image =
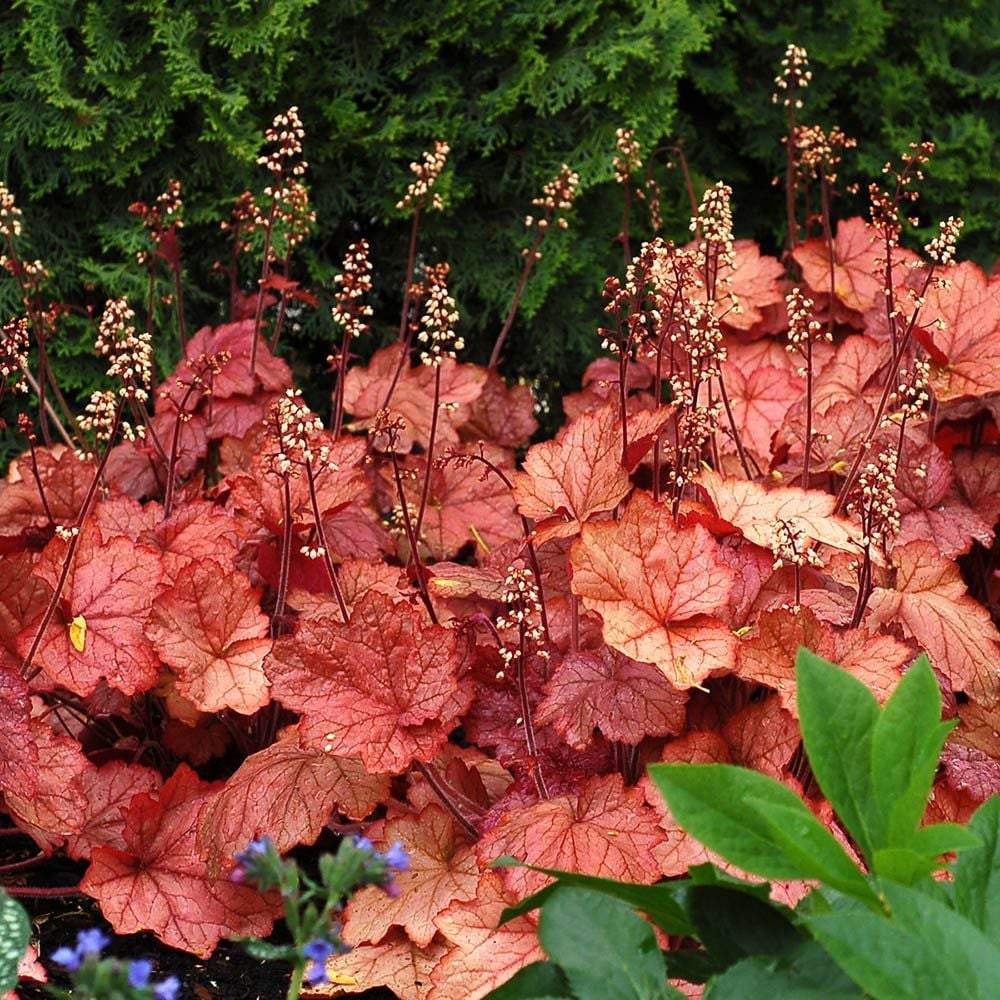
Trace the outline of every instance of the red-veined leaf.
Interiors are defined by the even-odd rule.
[[[314,843],[336,808],[352,819],[363,819],[389,797],[389,778],[384,775],[369,775],[358,761],[326,754],[322,750],[300,747],[294,729],[272,745],[247,757],[219,794],[210,801],[199,819],[198,844],[214,875],[253,837],[268,834],[282,854],[297,845]]]
[[[453,902],[470,900],[475,897],[479,881],[479,869],[474,848],[468,844],[449,813],[439,805],[429,804],[417,815],[406,815],[385,820],[379,843],[384,847],[400,840],[410,857],[409,869],[397,875],[395,880],[401,891],[398,898],[391,897],[380,888],[372,887],[360,891],[349,904],[344,935],[349,941],[379,943],[393,926],[402,927],[416,946],[427,947],[436,932],[435,918]]]
[[[160,661],[143,631],[163,571],[158,549],[136,543],[123,536],[104,538],[96,525],[85,525],[61,596],[60,609],[50,623],[34,660],[51,680],[83,696],[95,691],[101,680],[128,695],[151,689],[156,683]],[[36,566],[34,573],[52,587],[58,581],[69,543],[57,536],[47,545]],[[80,650],[71,641],[69,627],[76,617],[84,618],[87,639]],[[18,651],[25,656],[36,631],[31,625],[18,638]]]
[[[649,884],[658,878],[652,851],[663,841],[655,816],[643,803],[642,795],[636,788],[626,789],[619,775],[591,778],[577,795],[561,795],[509,813],[478,843],[478,855],[483,866],[505,854],[539,867],[561,869]],[[548,876],[523,868],[505,868],[501,873],[506,886],[518,899],[537,890],[550,880]]]
[[[268,936],[277,907],[253,887],[232,882],[227,877],[211,878],[195,844],[198,815],[217,788],[203,782],[183,763],[158,793],[135,795],[124,814],[125,851],[109,847],[95,847],[89,868],[81,881],[81,889],[99,901],[102,913],[119,935],[150,930],[166,945],[208,957],[223,936],[241,935]]]
[[[431,760],[470,701],[471,691],[458,683],[465,664],[464,644],[454,631],[426,623],[424,612],[371,592],[355,605],[348,625],[332,618],[304,624],[297,636],[277,642],[264,668],[272,682],[272,695],[288,708],[302,713],[301,732],[305,743],[340,756],[360,758],[370,773],[402,773],[413,760]]]
[[[157,599],[145,632],[163,661],[178,674],[177,689],[203,712],[217,712],[229,709],[245,715],[252,714],[269,702],[268,684],[262,662],[272,646],[269,634],[270,622],[260,609],[260,594],[243,575],[225,568],[210,558],[186,566],[178,573],[174,584]]]
[[[603,645],[599,649],[567,654],[558,665],[546,687],[546,696],[536,712],[535,719],[539,724],[551,724],[571,746],[581,750],[592,741],[594,728],[598,729],[609,739],[635,745],[647,736],[664,736],[679,732],[684,726],[687,694],[675,689],[656,666],[636,661]]]
[[[731,632],[713,616],[727,603],[733,584],[733,572],[716,554],[716,543],[703,527],[676,528],[668,505],[655,503],[646,493],[637,493],[630,501],[620,521],[584,525],[581,537],[571,548],[572,588],[587,608],[601,614],[605,642],[635,660],[654,663],[675,687],[682,689],[698,684],[713,670],[731,667],[736,641]]]

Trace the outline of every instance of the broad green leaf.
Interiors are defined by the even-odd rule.
[[[750,770],[729,765],[656,764],[649,767],[650,776],[663,795],[674,818],[704,845],[750,873],[777,879],[807,879],[831,877],[855,894],[872,895],[863,878],[831,835],[793,791],[769,777]],[[793,826],[794,837],[782,833]],[[808,850],[802,846],[803,840],[809,844]]]
[[[30,936],[30,922],[24,907],[15,899],[0,888],[0,990],[10,990],[17,984],[19,964],[27,949]]]
[[[878,897],[863,875],[833,835],[796,796],[795,808],[776,803],[768,804],[765,810],[757,800],[748,799],[747,805],[760,807],[760,811],[770,828],[774,843],[786,852],[787,856],[798,861],[804,871],[808,871],[807,878],[817,879],[836,889],[861,899],[877,903]]]
[[[909,886],[944,866],[937,860],[937,856],[917,852],[908,848],[894,847],[876,850],[872,862],[872,871],[881,879],[889,879]]]
[[[638,915],[628,904],[593,890],[561,885],[547,901],[539,921],[539,940],[548,957],[562,969],[576,1000],[660,1000],[681,995],[667,985],[664,961],[652,926]]]
[[[891,918],[858,911],[816,916],[805,919],[809,928],[854,979],[876,998],[914,997],[947,1000],[992,1000],[996,995],[996,985],[1000,980],[1000,951],[972,923],[932,895],[918,889],[887,882],[883,886]]]
[[[572,994],[565,976],[558,966],[550,962],[538,961],[522,968],[509,980],[486,996],[485,1000],[545,1000],[551,997],[572,998]]]
[[[733,965],[722,975],[712,980],[704,994],[705,1000],[750,1000],[754,998],[771,998],[783,1000],[856,1000],[863,996],[862,992],[841,974],[835,986],[826,981],[814,982],[799,969],[777,968],[774,958],[754,957],[745,959]],[[832,964],[828,955],[825,962]]]
[[[553,892],[561,885],[573,886],[589,889],[626,902],[648,916],[650,920],[666,934],[678,936],[694,936],[694,928],[686,912],[686,879],[650,886],[532,866],[524,866],[560,880],[502,910],[500,925],[544,905]],[[522,864],[509,856],[491,862],[491,867],[509,867]]]
[[[955,823],[939,823],[919,828],[913,836],[910,846],[913,850],[936,858],[947,853],[968,850],[982,845],[984,840],[969,828]]]
[[[695,924],[697,935],[714,960],[723,968],[748,956],[761,955],[775,956],[788,954],[799,948],[805,940],[802,933],[785,914],[775,907],[739,890],[710,886],[692,886],[688,895],[690,914]]]
[[[809,761],[821,789],[868,859],[872,857],[876,847],[884,844],[884,834],[873,792],[871,768],[873,735],[879,715],[878,703],[873,693],[855,677],[804,648],[800,648],[796,660],[797,701],[803,738]]]
[[[954,903],[957,911],[977,927],[996,945],[1000,945],[1000,796],[994,796],[979,808],[968,823],[968,832],[980,838],[980,845],[961,852],[952,869],[954,878],[953,889]]]
[[[916,935],[905,931],[895,923],[868,911],[827,914],[809,918],[805,921],[810,930],[850,976],[870,995],[878,1000],[925,1000],[932,997],[936,1000],[971,1000],[972,994],[952,993],[940,952]]]
[[[921,655],[904,675],[877,718],[872,739],[871,775],[873,792],[881,813],[881,827],[886,839],[873,845],[876,850],[882,847],[907,847],[923,816],[945,738],[956,722],[942,723],[940,690],[926,655]]]
[[[709,862],[689,866],[688,877],[693,885],[715,886],[740,891],[752,896],[788,914],[795,912],[771,899],[771,887],[769,883],[753,882],[738,878],[726,872]]]

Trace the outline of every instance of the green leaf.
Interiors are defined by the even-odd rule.
[[[892,919],[859,910],[805,918],[808,928],[864,989],[877,998],[934,998],[938,1000],[991,1000],[996,994],[996,984],[1000,979],[1000,951],[969,921],[927,892],[888,882],[883,885]]]
[[[817,879],[838,890],[861,899],[877,903],[878,897],[861,872],[829,830],[828,830],[796,796],[794,809],[782,804],[770,804],[760,810],[771,831],[773,840],[789,857],[797,860],[804,871],[810,872],[804,877]],[[751,798],[748,805],[758,805]]]
[[[27,949],[30,936],[30,922],[24,907],[15,899],[0,888],[0,990],[10,990],[17,984],[19,964]]]
[[[522,968],[509,980],[486,996],[485,1000],[545,1000],[550,997],[573,998],[565,976],[558,966],[550,962],[538,961]]]
[[[971,828],[952,823],[940,823],[918,828],[912,839],[911,846],[913,850],[936,858],[947,853],[967,850],[983,845],[983,840]]]
[[[750,770],[730,765],[657,764],[649,767],[650,776],[663,795],[674,818],[704,845],[750,873],[776,879],[823,878],[851,893],[873,899],[873,891],[833,837],[792,790],[769,777]]]
[[[633,908],[625,903],[589,889],[561,885],[551,896],[543,909],[539,923],[539,941],[550,959],[561,967],[577,1000],[655,1000],[681,995],[667,985],[664,961],[652,926],[636,914]]]
[[[957,722],[942,723],[940,690],[926,655],[922,654],[905,674],[878,716],[873,732],[871,761],[872,789],[881,813],[880,831],[884,832],[885,840],[875,842],[874,847],[908,847],[924,813],[945,737]]]
[[[686,911],[686,880],[679,880],[648,886],[553,869],[524,865],[532,870],[554,877],[558,880],[512,906],[504,909],[500,919],[500,925],[544,905],[559,885],[573,886],[589,889],[626,902],[648,916],[650,920],[667,935],[690,936],[694,934],[694,928]],[[511,858],[504,858],[506,867],[521,863]],[[491,865],[500,867],[496,861]]]
[[[725,967],[748,956],[761,955],[776,956],[790,954],[803,944],[804,936],[785,914],[776,907],[738,890],[711,886],[692,886],[688,894],[690,915],[694,921],[698,937],[720,967]]]
[[[724,974],[712,980],[704,994],[705,1000],[754,1000],[758,998],[773,998],[783,1000],[856,1000],[864,995],[859,989],[841,976],[837,988],[825,982],[813,983],[799,970],[777,968],[774,960],[762,957],[745,958],[731,967]]]
[[[240,942],[247,954],[256,959],[266,961],[295,961],[298,957],[298,950],[292,945],[277,945],[253,938],[242,938]]]
[[[884,834],[873,792],[871,770],[873,735],[879,715],[878,702],[870,690],[855,677],[804,648],[800,648],[796,659],[797,699],[803,739],[812,769],[823,792],[858,844],[866,858],[870,860],[876,847],[884,844]]]
[[[908,848],[884,848],[876,851],[872,861],[872,870],[881,879],[889,879],[909,886],[944,866],[941,865],[936,856],[917,852]]]
[[[977,927],[995,944],[1000,945],[1000,796],[994,796],[981,806],[969,821],[967,831],[979,838],[980,845],[961,852],[952,869],[954,878],[953,897],[956,910]]]

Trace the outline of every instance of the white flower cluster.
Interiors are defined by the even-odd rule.
[[[635,136],[635,130],[626,128],[617,128],[616,133],[616,144],[617,154],[614,158],[613,163],[617,183],[624,183],[636,171],[642,168],[641,147]]]
[[[939,223],[939,234],[924,247],[925,253],[936,263],[945,265],[953,262],[958,238],[965,221],[959,217],[949,216],[949,218]]]
[[[507,609],[496,619],[497,632],[509,630],[518,632],[516,645],[503,644],[499,649],[506,668],[520,659],[522,654],[522,647],[530,643],[538,645],[544,640],[544,630],[541,623],[541,604],[540,595],[531,570],[526,567],[515,567],[511,566],[506,575],[501,600]],[[548,651],[540,648],[535,651],[543,660],[548,658]],[[497,679],[502,679],[502,672]]]
[[[345,333],[353,338],[369,333],[369,326],[365,321],[373,315],[372,305],[360,302],[362,297],[372,291],[372,268],[369,258],[370,248],[367,240],[363,239],[349,247],[343,262],[343,273],[336,275],[333,281],[339,286],[336,296],[336,303],[332,310],[333,320],[342,327]]]
[[[22,212],[16,205],[14,197],[6,185],[0,182],[0,234],[9,241],[17,237],[21,234],[22,223],[21,222]]]
[[[409,168],[417,177],[407,188],[406,194],[396,205],[396,209],[422,209],[428,206],[428,196],[446,166],[448,156],[451,150],[447,143],[439,140],[435,142],[433,151],[424,151],[421,162],[411,162]],[[429,205],[433,209],[442,210],[444,205],[440,195],[436,192],[431,195]]]
[[[449,295],[446,280],[449,269],[448,264],[442,264],[427,271],[429,288],[417,340],[426,347],[419,353],[422,364],[429,366],[440,366],[447,358],[454,359],[457,352],[465,347],[464,338],[456,336],[454,328],[460,318],[453,298]]]
[[[773,81],[777,89],[772,95],[772,103],[780,102],[786,107],[802,108],[802,100],[794,96],[794,90],[807,88],[812,78],[812,73],[808,68],[808,55],[805,49],[794,44],[789,44],[781,61],[781,70]]]
[[[115,418],[117,411],[119,398],[114,392],[106,390],[93,392],[83,414],[77,417],[77,423],[81,430],[94,434],[95,440],[99,443],[110,442],[115,430]],[[134,428],[128,421],[120,421],[120,430],[123,438],[129,442],[145,437],[145,427]],[[89,458],[88,454],[80,457]]]
[[[308,164],[304,161],[293,163],[294,159],[302,154],[302,141],[305,135],[304,129],[298,115],[298,107],[292,106],[287,112],[277,115],[273,120],[271,128],[266,132],[266,140],[275,147],[270,153],[259,156],[256,163],[264,166],[277,177],[285,176],[286,172],[294,176],[303,176]]]
[[[820,567],[824,564],[811,544],[811,539],[794,518],[790,519],[776,518],[771,525],[771,550],[775,557],[773,567],[776,571],[785,565],[800,567],[809,566]]]
[[[29,325],[27,317],[17,317],[7,321],[0,331],[0,379],[4,383],[11,378],[17,378],[27,365],[29,342]],[[25,392],[28,386],[21,381],[18,386]]]
[[[152,378],[152,355],[151,336],[147,331],[138,335],[131,321],[136,317],[125,298],[108,300],[99,324],[98,335],[95,345],[97,353],[110,359],[107,376],[120,379],[123,385],[118,394],[143,402],[147,401]]]
[[[274,465],[279,474],[296,476],[296,466],[326,459],[326,450],[322,448],[313,451],[310,440],[323,429],[322,421],[308,407],[297,390],[287,389],[284,395],[270,405],[268,425],[270,435],[278,446],[278,451],[274,457]]]

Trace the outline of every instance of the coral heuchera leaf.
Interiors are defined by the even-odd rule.
[[[123,934],[152,929],[164,943],[207,958],[222,937],[237,934],[268,935],[275,909],[256,889],[230,881],[226,876],[211,878],[195,844],[198,814],[215,790],[182,764],[158,793],[135,795],[125,813],[125,851],[107,847],[94,848],[92,863],[81,882],[81,888],[100,902],[102,911],[117,933]]]
[[[435,918],[453,902],[471,900],[476,894],[480,876],[473,847],[463,840],[463,834],[443,807],[433,803],[424,807],[419,814],[390,819],[385,822],[383,840],[386,845],[401,840],[410,858],[409,869],[396,877],[401,893],[397,900],[375,887],[362,890],[351,904],[345,928],[346,937],[353,942],[380,942],[394,925],[402,926],[415,944],[425,948],[436,932]]]
[[[128,695],[154,687],[160,662],[143,630],[162,572],[159,550],[135,543],[124,536],[105,538],[95,525],[83,527],[82,536],[62,594],[63,615],[53,618],[35,658],[52,680],[81,695],[90,695],[104,677],[109,685]],[[48,544],[36,567],[36,574],[54,587],[61,571],[68,543],[57,537]],[[35,635],[31,625],[19,636],[18,645],[24,655]],[[85,626],[71,628],[76,618],[84,618]]]
[[[409,605],[395,603],[383,594],[369,592],[355,605],[348,625],[331,618],[320,619],[291,639],[279,640],[266,666],[274,697],[287,707],[302,713],[301,732],[304,742],[340,756],[358,756],[370,773],[401,773],[415,760],[432,760],[472,698],[470,690],[458,683],[464,668],[464,644],[455,631],[427,623],[425,613]]]
[[[631,500],[620,521],[584,525],[581,537],[571,549],[572,587],[586,607],[602,615],[605,642],[633,659],[654,663],[677,689],[699,684],[714,669],[732,669],[737,639],[714,614],[725,606],[733,586],[734,571],[716,555],[716,543],[701,525],[678,529],[668,506],[654,502],[646,493],[637,493]]]
[[[162,595],[154,607],[147,633],[164,662],[178,673],[177,690],[203,711],[212,712],[229,709],[248,716],[268,703],[269,685],[263,669],[263,661],[271,646],[268,618],[260,611],[258,593],[241,574],[226,569],[214,560],[207,559],[187,566],[178,573],[174,585]]]
[[[576,535],[580,525],[593,513],[612,509],[625,497],[631,488],[628,476],[621,462],[622,438],[618,404],[612,403],[595,412],[582,415],[565,429],[555,440],[533,446],[526,455],[523,470],[514,477],[514,495],[522,514],[537,522],[536,538],[539,543],[551,538]]]

